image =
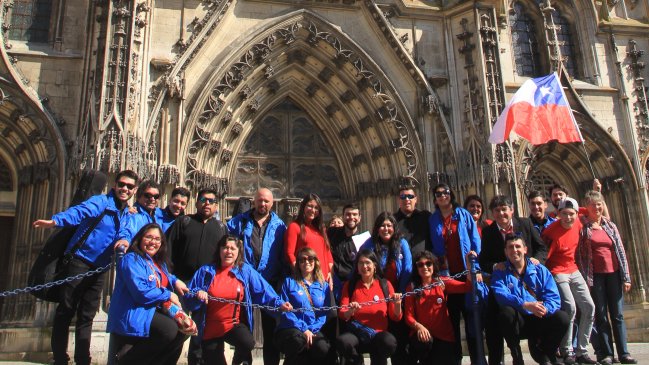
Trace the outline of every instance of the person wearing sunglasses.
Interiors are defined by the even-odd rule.
[[[335,363],[335,352],[326,337],[321,331],[327,320],[328,311],[313,311],[309,309],[331,305],[331,299],[329,285],[324,279],[321,269],[320,262],[314,250],[308,247],[304,247],[297,251],[297,263],[291,275],[284,280],[281,291],[281,297],[292,304],[295,309],[303,308],[308,310],[304,311],[283,313],[280,319],[275,336],[275,342],[278,349],[285,354],[284,365],[312,364],[317,365],[331,364]]]
[[[178,217],[167,233],[167,238],[171,248],[171,259],[174,266],[174,274],[187,283],[197,270],[203,266],[209,264],[217,251],[217,243],[228,234],[227,226],[214,217],[218,207],[217,195],[215,191],[210,189],[204,189],[198,192],[196,200],[196,213]],[[202,358],[201,343],[199,338],[191,336],[188,354],[188,365],[200,364]],[[203,316],[204,307],[199,307],[191,314],[195,316]]]
[[[151,223],[158,223],[156,218],[162,215],[161,209],[157,207],[160,197],[160,188],[159,184],[152,180],[144,180],[138,187],[136,195],[135,211],[128,215],[123,225],[120,229],[117,236],[116,249],[126,250],[136,233],[144,226]]]
[[[420,251],[427,250],[432,250],[432,245],[430,237],[429,220],[431,213],[426,210],[421,210],[417,209],[418,198],[415,190],[411,187],[405,187],[400,189],[397,198],[397,202],[399,209],[394,214],[398,227],[399,231],[410,247],[411,255],[413,255]]]
[[[438,258],[431,251],[424,251],[417,254],[414,259],[416,270],[412,277],[412,282],[405,291],[412,292],[417,289],[422,291],[416,295],[405,298],[404,318],[406,324],[410,329],[410,353],[413,360],[412,364],[428,364],[451,365],[457,363],[456,358],[449,349],[454,347],[456,336],[448,313],[447,300],[448,294],[464,294],[471,291],[471,282],[469,276],[467,281],[458,281],[445,276],[440,276],[440,267]],[[475,252],[471,251],[467,255],[467,263],[470,255],[475,255]]]
[[[132,243],[124,257],[117,263],[115,287],[111,299],[106,329],[111,335],[114,353],[109,354],[118,365],[137,364],[176,364],[187,336],[184,332],[195,330],[195,326],[181,327],[181,322],[170,316],[164,309],[169,306],[181,307],[179,296],[186,292],[186,285],[169,272],[169,264],[168,245],[161,227],[153,222],[144,226],[135,236]]]
[[[117,233],[128,214],[128,201],[136,191],[138,175],[130,170],[123,170],[116,175],[112,189],[106,194],[95,195],[83,202],[53,216],[51,220],[36,220],[32,226],[36,228],[69,227],[78,227],[69,242],[66,251],[70,258],[61,271],[62,278],[87,272],[107,265],[112,261],[113,247]],[[104,273],[65,283],[60,287],[60,299],[55,313],[51,341],[52,350],[55,364],[68,364],[70,359],[67,353],[70,323],[76,314],[74,361],[78,364],[91,364],[90,347],[93,319],[99,308],[100,296],[106,275],[105,271]]]
[[[445,275],[454,275],[464,272],[469,266],[465,259],[470,251],[481,253],[481,241],[476,224],[470,212],[460,206],[456,201],[454,193],[448,184],[439,184],[433,188],[435,211],[431,216],[429,222],[433,247],[432,252],[440,259],[440,271]],[[465,329],[467,336],[467,343],[472,363],[483,363],[478,358],[475,344],[476,338],[473,322],[473,314],[471,309],[468,305],[467,294],[448,294],[448,301],[449,314],[452,322],[455,335],[454,348],[456,359],[461,362],[462,354],[460,331],[460,320],[464,317]],[[478,273],[477,278],[478,283],[482,283],[482,276]],[[486,289],[479,285],[482,291],[486,292]],[[481,270],[477,264],[476,269]]]

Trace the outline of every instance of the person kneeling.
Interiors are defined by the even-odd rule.
[[[510,349],[520,349],[519,342],[522,337],[527,336],[531,355],[535,361],[543,365],[548,365],[556,363],[556,351],[569,324],[568,314],[561,310],[561,299],[555,282],[549,270],[541,264],[535,264],[526,257],[527,251],[526,242],[519,236],[508,234],[505,238],[505,254],[507,261],[495,267],[492,276],[492,289],[500,308],[498,320],[504,337]],[[520,365],[524,364],[522,355],[519,351],[512,354],[514,365]]]
[[[398,321],[402,318],[401,305],[401,293],[395,293],[391,283],[383,278],[378,258],[371,249],[362,249],[357,255],[355,263],[356,271],[350,281],[344,284],[340,306],[344,307],[339,310],[339,315],[346,323],[347,331],[337,337],[337,349],[342,358],[342,365],[362,363],[361,353],[369,351],[372,365],[387,364],[387,359],[395,352],[397,345],[397,339],[388,330],[388,317],[394,321]],[[390,302],[383,301],[384,298],[392,298]],[[365,302],[377,302],[360,306]]]

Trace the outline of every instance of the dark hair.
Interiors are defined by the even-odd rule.
[[[554,184],[548,188],[548,195],[551,196],[552,196],[552,194],[553,190],[557,189],[564,192],[566,195],[570,195],[568,189],[564,186],[556,183]]]
[[[433,263],[433,273],[432,277],[435,281],[439,276],[440,267],[439,260],[433,253],[427,250],[425,250],[416,253],[413,258],[413,268],[419,260],[423,258],[430,259]],[[422,281],[420,276],[417,271],[417,275],[413,273],[412,277],[413,287],[417,288],[422,286]]]
[[[134,180],[136,184],[138,183],[139,179],[138,174],[131,170],[121,170],[116,176],[114,182],[117,183],[122,177],[126,177]]]
[[[441,184],[438,184],[432,189],[433,193],[433,201],[436,201],[434,194],[437,190],[442,188],[449,191],[450,193],[450,202],[454,209],[458,207],[460,205],[456,202],[456,198],[455,195],[453,191],[448,184],[443,183],[439,183]],[[439,206],[435,202],[434,205],[437,211],[438,209],[439,211]]]
[[[375,253],[370,249],[366,248],[360,250],[355,257],[352,275],[349,281],[349,287],[355,288],[356,284],[361,278],[358,272],[358,263],[362,257],[366,258],[372,261],[375,267],[374,278],[379,279],[383,278],[383,271],[381,268],[379,260]]]
[[[133,252],[143,257],[147,257],[145,253],[140,247],[140,243],[145,234],[149,231],[155,229],[159,231],[161,239],[160,244],[160,248],[152,258],[158,265],[166,264],[169,271],[172,267],[167,250],[167,244],[165,234],[161,227],[156,223],[147,224],[139,230],[133,239],[130,246],[126,252]]]
[[[235,235],[227,234],[229,235],[225,235],[218,241],[216,250],[213,257],[213,262],[218,270],[222,264],[220,254],[220,250],[229,242],[235,242],[239,252],[237,257],[234,263],[234,266],[241,267],[244,261],[243,243],[239,237]]]
[[[548,198],[547,197],[543,192],[538,190],[533,190],[535,191],[531,191],[527,196],[528,203],[531,200],[539,197],[543,199],[544,202],[548,202]]]
[[[379,258],[382,254],[386,246],[388,251],[387,259],[388,263],[391,259],[396,259],[400,253],[401,249],[401,235],[397,225],[396,219],[391,212],[384,211],[377,216],[374,223],[371,234],[372,241],[374,242],[374,251]],[[393,224],[394,232],[389,241],[386,245],[379,236],[379,230],[384,221],[389,220]]]
[[[359,210],[360,212],[360,208],[357,204],[353,203],[349,203],[344,206],[342,210],[342,214],[344,215],[345,211],[349,209],[354,210]]]
[[[404,191],[409,190],[413,191],[413,192],[416,196],[417,194],[416,190],[414,186],[399,186],[398,190],[399,194]]]
[[[511,241],[520,240],[522,241],[524,246],[527,247],[527,243],[524,238],[521,234],[507,233],[504,238],[505,244],[506,247],[507,242]]]
[[[177,195],[179,195],[185,197],[189,199],[191,195],[190,191],[187,189],[183,187],[178,187],[174,188],[170,196],[173,197]]]
[[[215,190],[208,188],[204,189],[202,189],[198,192],[197,196],[197,200],[199,199],[205,195],[209,194],[213,194],[215,197],[219,197],[218,196]]]
[[[512,200],[508,196],[502,195],[495,195],[491,200],[489,206],[489,210],[492,210],[498,207],[503,206],[509,206],[507,207],[513,208],[513,204]]]
[[[156,189],[160,192],[160,185],[156,182],[152,180],[146,180],[139,184],[136,195],[137,200],[138,199],[143,196],[146,190],[151,188]]]
[[[482,211],[481,214],[476,223],[478,227],[485,228],[488,226],[487,221],[486,223],[485,212],[486,208],[484,203],[480,196],[475,194],[473,195],[468,195],[464,201],[463,207],[468,210],[468,206],[471,201],[476,201],[480,203],[482,207]]]
[[[323,214],[322,203],[318,195],[314,193],[310,193],[305,196],[301,202],[295,222],[300,225],[300,233],[299,240],[304,241],[306,237],[305,224],[305,208],[309,201],[314,200],[318,206],[319,211],[317,216],[313,220],[310,225],[318,231],[324,239],[326,247],[330,249],[330,246],[326,231],[326,228],[323,219]]]

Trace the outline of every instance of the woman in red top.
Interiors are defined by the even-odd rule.
[[[457,294],[466,293],[471,290],[470,276],[466,282],[439,276],[439,260],[428,250],[416,254],[414,260],[417,270],[417,274],[413,275],[413,281],[406,291],[411,292],[416,289],[425,288],[421,293],[414,296],[410,296],[405,299],[405,323],[411,330],[410,338],[411,354],[419,364],[429,364],[450,365],[455,363],[453,353],[448,350],[454,347],[455,335],[448,311],[446,294]]]
[[[333,266],[333,260],[325,226],[323,221],[321,200],[315,193],[309,193],[302,201],[296,219],[289,225],[285,234],[285,253],[289,263],[294,267],[296,263],[296,252],[303,247],[310,247],[315,251],[318,258],[320,258],[322,266],[322,273],[332,289],[330,273]]]
[[[339,317],[347,324],[347,331],[336,338],[337,350],[344,360],[343,364],[363,364],[362,353],[369,351],[372,365],[387,364],[387,359],[393,354],[397,347],[397,340],[388,330],[388,317],[394,321],[398,321],[402,318],[401,303],[401,293],[395,293],[393,288],[389,281],[383,279],[378,259],[371,249],[361,249],[356,258],[355,263],[356,271],[350,281],[346,282],[343,287],[339,313]],[[389,303],[381,301],[385,298],[395,299]],[[365,305],[359,304],[372,301],[379,302]]]
[[[482,236],[482,229],[485,228],[493,223],[493,221],[485,217],[484,210],[484,204],[482,199],[477,195],[470,195],[465,199],[463,207],[470,212],[477,226],[478,232],[481,238]]]

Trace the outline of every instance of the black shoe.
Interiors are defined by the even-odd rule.
[[[619,359],[613,356],[612,359],[612,363],[617,364],[621,363],[620,362]]]
[[[588,364],[595,365],[599,363],[597,361],[590,358],[588,354],[584,354],[584,355],[577,356],[576,361],[580,364]]]
[[[608,356],[598,360],[600,364],[601,365],[611,365],[613,364],[613,360],[612,357]]]
[[[623,364],[637,364],[637,360],[633,358],[629,355],[625,355],[620,357],[620,363]]]

